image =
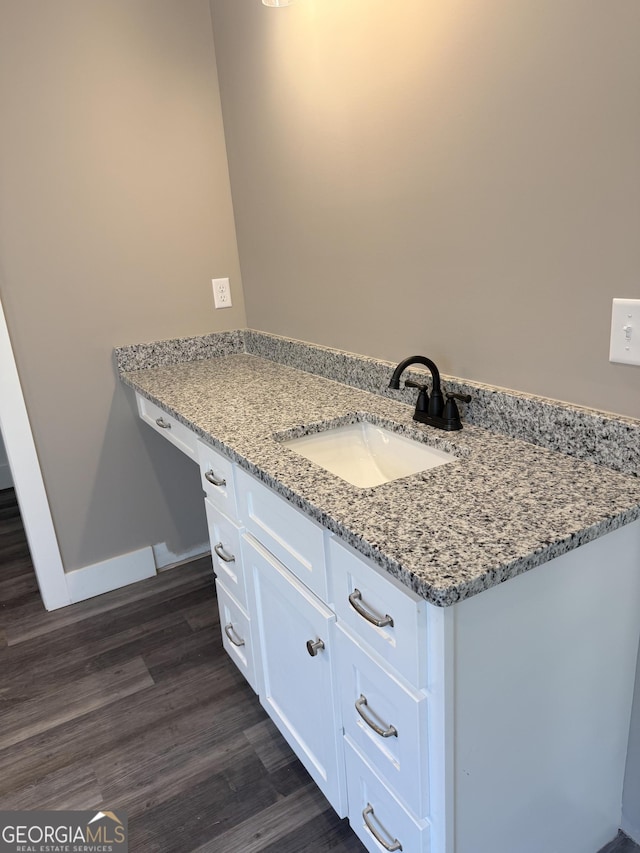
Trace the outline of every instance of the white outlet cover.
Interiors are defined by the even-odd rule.
[[[640,365],[640,299],[625,299],[618,298],[613,299],[609,361],[624,364]]]
[[[229,278],[218,278],[212,280],[215,309],[227,308],[232,307]]]

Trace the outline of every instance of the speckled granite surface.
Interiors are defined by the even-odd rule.
[[[165,366],[190,361],[206,359],[245,351],[244,330],[235,331],[213,333],[204,336],[175,339],[117,347],[113,350],[118,371],[131,371],[153,367]]]
[[[468,405],[460,404],[461,415],[464,422],[555,450],[636,476],[640,476],[640,420],[624,417],[502,388],[442,375],[443,386],[449,391],[472,395],[472,401]],[[385,361],[246,329],[245,334],[245,348],[247,352],[387,397],[415,405],[416,390],[390,391],[387,386],[394,365]],[[421,373],[419,367],[404,374],[430,385],[429,374]]]
[[[138,369],[123,371],[122,380],[159,405],[300,508],[429,601],[442,607],[469,597],[640,517],[640,480],[535,445],[468,424],[460,433],[444,433],[412,421],[412,408],[396,400],[291,368],[275,361],[246,353]],[[369,489],[357,489],[282,446],[273,434],[300,432],[300,427],[329,421],[342,423],[366,417],[378,419],[394,429],[454,450],[458,458],[442,467]]]
[[[506,389],[443,375],[443,383],[447,390],[473,396],[470,405],[459,404],[463,421],[503,434],[640,477],[640,420],[612,414]],[[414,405],[416,392],[410,389],[391,391],[387,387],[390,374],[395,365],[385,361],[251,330],[238,330],[197,337],[120,347],[115,350],[116,364],[120,371],[135,370],[242,352],[246,352],[386,397]],[[418,371],[405,374],[429,384],[429,376]]]

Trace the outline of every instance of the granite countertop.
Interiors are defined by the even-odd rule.
[[[434,605],[447,606],[478,593],[640,517],[640,479],[467,424],[460,432],[448,433],[414,422],[408,405],[252,355],[236,354],[120,373],[123,381],[172,415],[305,512]],[[309,425],[331,422],[348,423],[364,417],[453,452],[458,458],[443,466],[372,488],[357,488],[288,449],[273,436],[302,434]]]

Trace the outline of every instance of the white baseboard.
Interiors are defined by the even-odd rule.
[[[210,546],[209,542],[199,544],[185,552],[180,553],[176,553],[170,550],[165,541],[152,546],[153,554],[157,571],[163,571],[210,553]]]
[[[13,485],[13,480],[10,469],[8,463],[3,463],[5,464],[0,464],[0,490],[11,488]]]
[[[78,569],[66,572],[65,577],[71,602],[75,603],[157,575],[152,547],[147,547]]]

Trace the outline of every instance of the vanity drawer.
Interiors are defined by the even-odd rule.
[[[253,650],[250,619],[245,611],[222,584],[219,579],[216,579],[216,587],[222,636],[223,646],[226,651],[255,692],[258,693],[258,681]]]
[[[430,853],[430,828],[427,820],[419,820],[407,811],[370,767],[347,737],[345,737],[345,758],[347,773],[347,781],[349,812],[349,820],[351,827],[371,853],[384,853],[384,851],[401,850],[407,853]]]
[[[299,579],[323,601],[327,601],[327,584],[324,547],[324,530],[281,497],[244,471],[237,470],[238,505],[240,520],[249,532]]]
[[[427,602],[399,583],[383,575],[381,571],[332,536],[328,548],[328,565],[331,599],[339,619],[378,655],[416,687],[423,688],[427,683]]]
[[[197,446],[198,459],[200,466],[202,487],[207,497],[216,506],[232,519],[236,520],[238,516],[234,478],[234,465],[226,456],[199,440]]]
[[[197,462],[197,439],[195,433],[189,429],[173,417],[167,414],[164,410],[136,392],[136,398],[139,415],[141,419],[168,440],[191,459]]]
[[[385,669],[342,629],[339,625],[336,629],[337,653],[336,658],[344,732],[366,758],[370,764],[404,804],[417,815],[425,816],[429,814],[428,768],[427,738],[423,735],[427,730],[427,696],[425,692],[411,689],[390,671]]]
[[[206,496],[205,505],[212,555],[213,568],[216,575],[239,603],[248,611],[247,596],[240,540],[243,529],[225,515]]]

